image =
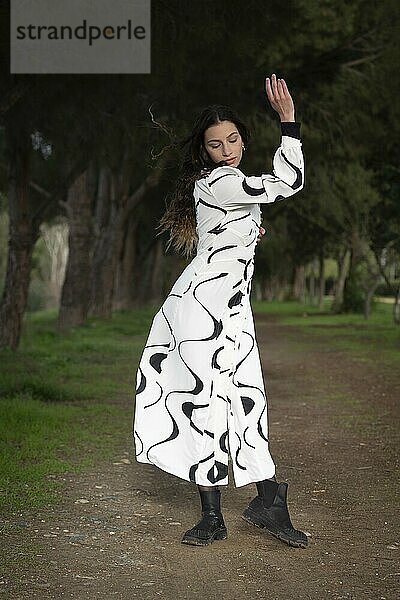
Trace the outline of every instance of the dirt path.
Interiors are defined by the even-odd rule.
[[[6,535],[3,540],[12,550],[15,562],[14,576],[1,579],[0,596],[10,599],[54,598],[141,599],[194,600],[264,598],[269,600],[336,599],[397,599],[400,594],[400,544],[397,509],[399,504],[398,473],[399,430],[396,403],[400,397],[400,373],[394,373],[382,365],[369,363],[334,349],[319,336],[315,338],[260,315],[257,319],[257,332],[267,383],[271,447],[278,469],[278,479],[289,481],[289,504],[294,525],[310,533],[309,547],[305,549],[290,548],[243,521],[239,516],[256,491],[252,485],[236,489],[231,483],[223,496],[224,514],[228,529],[228,539],[203,549],[180,544],[181,534],[198,520],[198,499],[194,486],[151,467],[134,463],[130,433],[131,405],[127,399],[127,434],[121,445],[121,454],[96,472],[65,477],[65,500],[59,508],[21,514],[6,523]]]

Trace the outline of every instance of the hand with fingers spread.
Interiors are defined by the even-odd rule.
[[[271,79],[267,77],[266,80],[266,90],[267,96],[273,108],[279,115],[281,121],[291,122],[295,122],[295,113],[294,104],[284,79],[277,78],[275,74],[272,74]]]

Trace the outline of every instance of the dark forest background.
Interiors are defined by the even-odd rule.
[[[322,307],[327,294],[332,297],[332,311],[370,312],[374,295],[393,297],[393,323],[400,323],[399,89],[400,57],[399,5],[397,0],[358,0],[216,1],[152,0],[152,72],[148,75],[11,75],[9,71],[9,6],[1,3],[0,150],[0,347],[18,348],[25,311],[57,307],[59,332],[82,323],[90,316],[109,318],[113,312],[161,302],[188,261],[165,249],[167,236],[158,236],[156,228],[177,175],[178,153],[169,146],[189,132],[197,113],[210,103],[230,104],[250,126],[253,136],[240,167],[247,175],[271,171],[273,154],[280,141],[279,119],[269,105],[264,90],[264,78],[274,72],[286,79],[295,101],[297,120],[301,121],[306,165],[305,190],[287,201],[262,208],[266,235],[258,246],[253,294],[257,299],[309,301]]]

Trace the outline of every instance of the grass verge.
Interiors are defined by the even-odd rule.
[[[0,351],[0,508],[4,512],[42,506],[57,502],[62,489],[61,473],[81,470],[112,454],[130,430],[133,414],[125,409],[134,394],[136,368],[156,306],[129,312],[116,312],[109,321],[93,319],[61,336],[55,332],[56,312],[46,311],[27,315],[20,347],[17,352]],[[332,315],[327,305],[322,313],[316,307],[290,303],[253,302],[254,312],[274,314],[281,323],[294,330],[300,327],[310,340],[318,338],[347,351],[361,360],[378,361],[391,367],[400,359],[400,329],[391,323],[390,305],[378,305],[367,323],[360,315]]]
[[[253,302],[253,311],[259,313],[266,313],[276,316],[281,323],[289,327],[300,327],[305,334],[312,338],[317,337],[341,350],[353,352],[359,360],[378,362],[389,367],[400,366],[400,327],[392,322],[391,305],[377,302],[369,319],[365,320],[362,314],[334,314],[330,312],[330,305],[327,300],[322,311],[314,306],[301,304],[293,302]]]
[[[110,404],[100,403],[85,405],[76,405],[44,402],[25,393],[2,399],[0,405],[0,507],[3,511],[18,510],[52,504],[59,500],[62,484],[56,477],[67,471],[79,471],[92,465],[94,461],[108,456],[112,453],[119,438],[123,416],[122,409]]]
[[[24,325],[24,332],[18,352],[4,350],[0,352],[0,508],[3,513],[53,504],[59,500],[63,484],[59,475],[66,472],[81,471],[113,453],[131,428],[132,412],[125,410],[130,397],[133,401],[136,367],[154,310],[150,308],[138,311],[115,313],[109,321],[91,319],[83,326],[74,328],[66,334],[60,335],[55,332],[56,312],[45,311],[28,315]]]

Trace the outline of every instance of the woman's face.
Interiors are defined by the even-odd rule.
[[[236,125],[230,121],[223,121],[206,129],[204,133],[204,146],[211,159],[216,163],[223,161],[228,165],[236,167],[238,166],[242,157],[243,147],[242,139]]]

